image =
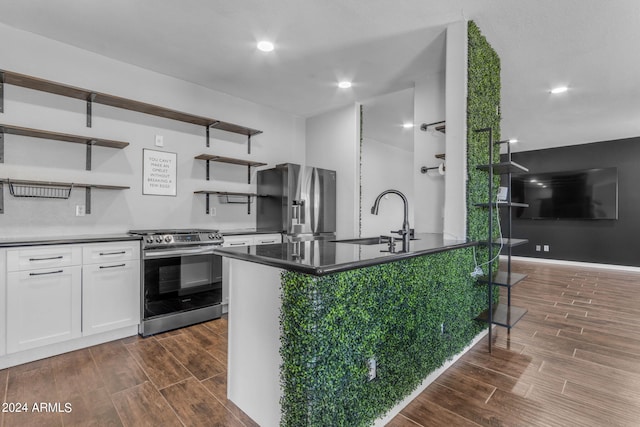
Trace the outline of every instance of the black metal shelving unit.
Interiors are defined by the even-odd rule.
[[[527,310],[523,308],[511,306],[511,288],[526,278],[525,274],[513,272],[511,266],[512,248],[529,242],[525,239],[516,239],[511,237],[512,223],[512,208],[517,207],[528,207],[523,203],[515,203],[511,201],[511,179],[513,173],[529,172],[527,168],[511,160],[511,151],[508,141],[493,141],[493,128],[486,128],[475,131],[487,133],[489,142],[489,163],[485,165],[477,165],[477,169],[488,172],[488,202],[474,205],[488,210],[488,240],[479,243],[488,247],[488,260],[493,260],[496,248],[506,248],[507,254],[506,270],[493,271],[493,262],[488,263],[488,270],[487,274],[478,278],[478,282],[487,286],[488,300],[488,309],[479,315],[478,319],[489,323],[488,347],[490,353],[492,350],[492,325],[504,326],[509,330],[526,314]],[[494,220],[494,215],[499,207],[506,207],[508,220],[506,230],[500,238],[493,240]],[[494,200],[493,182],[495,174],[503,175],[506,179],[507,190],[507,200],[498,202]],[[507,289],[507,304],[493,304],[493,289],[496,285]],[[494,145],[507,143],[507,160],[494,163]]]

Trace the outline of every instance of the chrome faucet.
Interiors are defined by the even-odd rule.
[[[392,232],[401,234],[403,243],[403,250],[407,251],[409,249],[410,233],[411,235],[408,217],[408,201],[405,195],[401,192],[397,190],[391,189],[384,191],[378,195],[371,209],[371,214],[377,215],[379,207],[380,202],[383,196],[387,194],[395,194],[402,198],[404,206],[404,218],[401,230]]]

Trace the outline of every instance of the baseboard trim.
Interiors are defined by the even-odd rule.
[[[546,263],[548,264],[563,265],[591,268],[608,269],[613,270],[635,272],[640,272],[640,267],[619,265],[593,263],[585,262],[540,258],[516,256],[511,256],[512,260],[527,262]],[[505,261],[507,260],[507,256],[501,254],[500,259]]]

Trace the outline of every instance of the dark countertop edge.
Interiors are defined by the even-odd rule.
[[[282,231],[278,230],[266,230],[244,229],[235,229],[233,230],[220,230],[220,233],[224,236],[248,235],[259,234],[282,234]]]
[[[476,246],[479,244],[474,241],[455,244],[424,250],[406,253],[396,253],[395,256],[390,256],[356,261],[348,263],[337,264],[325,267],[314,267],[300,264],[287,260],[272,260],[268,258],[245,253],[233,252],[225,252],[224,248],[214,250],[215,254],[240,260],[252,262],[273,267],[317,276],[321,276],[346,271],[394,262],[401,260],[453,250]]]
[[[130,241],[141,240],[141,236],[133,236],[126,234],[119,234],[115,235],[94,235],[68,236],[37,238],[39,237],[19,238],[19,237],[0,240],[0,248],[27,246],[54,245],[65,244],[96,243],[102,242],[125,241]]]

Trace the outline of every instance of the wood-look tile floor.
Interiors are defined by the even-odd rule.
[[[528,309],[528,313],[508,334],[505,328],[494,328],[494,344],[492,356],[487,353],[487,337],[480,342],[434,382],[389,423],[388,427],[411,426],[586,426],[640,426],[640,273],[519,261],[512,264],[514,271],[528,274],[528,278],[512,289],[512,304]]]
[[[602,269],[570,267],[527,262],[514,262],[514,270],[530,276],[512,290],[512,303],[530,310],[508,335],[505,329],[495,328],[493,355],[488,355],[486,337],[443,374],[389,423],[388,427],[445,426],[640,426],[640,292],[640,274]],[[1,426],[256,426],[253,421],[226,399],[226,367],[227,319],[213,321],[144,339],[135,336],[0,371],[0,392],[4,402],[56,402],[73,404],[70,413],[1,413]]]
[[[223,318],[147,338],[131,337],[76,351],[0,371],[0,392],[3,402],[28,403],[28,412],[5,412],[0,414],[3,426],[240,426],[258,426],[251,419],[226,398],[227,320]],[[33,403],[59,403],[60,412],[54,405],[54,412],[33,412]],[[66,403],[71,404],[69,412],[64,412]]]

